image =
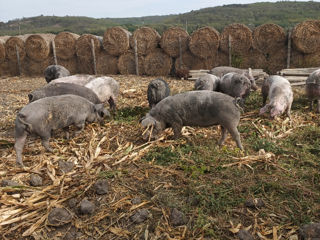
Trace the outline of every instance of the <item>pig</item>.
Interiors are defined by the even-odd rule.
[[[226,66],[218,66],[220,67],[216,67],[210,70],[209,73],[221,78],[226,74],[232,72],[240,74],[243,74],[250,80],[251,84],[251,89],[255,91],[258,89],[258,88],[255,82],[255,78],[253,77],[252,70],[251,68],[248,68],[248,70],[244,69],[242,69]]]
[[[152,108],[159,102],[170,95],[170,89],[168,84],[167,83],[167,82],[160,78],[159,78],[151,81],[148,86],[147,92],[147,96],[149,104],[149,107]]]
[[[277,116],[281,115],[286,111],[288,117],[291,119],[291,108],[293,100],[293,94],[290,83],[288,80],[280,76],[272,75],[264,80],[262,87],[263,105],[266,105],[260,109],[260,114],[264,114],[266,112],[270,110],[270,116],[273,118]],[[270,103],[266,104],[267,97],[269,97],[269,102]]]
[[[68,94],[72,94],[80,96],[85,98],[91,102],[95,104],[97,104],[101,103],[101,102],[97,95],[90,89],[80,85],[69,83],[59,82],[61,83],[54,83],[46,85],[45,86],[34,91],[29,94],[28,93],[29,103],[45,97],[55,96]]]
[[[86,122],[93,122],[102,121],[104,117],[109,117],[110,113],[105,109],[102,104],[95,104],[80,96],[69,94],[64,95],[43,98],[30,103],[21,109],[17,115],[15,122],[15,141],[14,148],[16,152],[16,161],[19,166],[23,166],[22,155],[23,148],[28,134],[33,134],[38,136],[42,139],[42,144],[47,151],[52,152],[52,150],[49,145],[49,140],[51,136],[51,131],[57,129],[66,128],[73,124],[81,131],[84,127]]]
[[[316,111],[318,114],[320,111],[320,69],[319,69],[317,70],[316,70],[310,74],[306,81],[306,94],[310,102],[310,110],[314,109],[313,108],[313,102],[315,101],[317,102],[317,106]]]
[[[44,73],[45,79],[47,83],[50,83],[52,80],[63,77],[70,76],[70,72],[64,67],[60,65],[50,65],[45,69]]]
[[[214,75],[210,74],[207,74],[200,77],[195,81],[194,90],[207,90],[216,91],[218,87],[220,79],[220,78]]]
[[[237,97],[241,98],[241,103],[243,106],[246,97],[248,97],[250,93],[251,83],[249,79],[243,74],[233,73],[227,73],[220,79],[219,84],[219,89],[218,87],[219,92],[220,92],[224,93],[233,97]]]
[[[52,81],[50,84],[61,82],[72,83],[80,85],[88,88],[92,90],[98,97],[102,103],[108,102],[112,110],[116,110],[116,100],[119,93],[119,83],[115,80],[113,78],[104,76],[100,77],[98,77],[90,75],[75,75],[71,76],[57,79]]]
[[[166,128],[171,127],[174,133],[174,138],[180,137],[181,135],[182,126],[195,126],[206,127],[214,125],[220,125],[222,130],[222,136],[218,142],[219,146],[223,144],[226,138],[228,130],[239,148],[243,150],[239,134],[237,127],[240,120],[240,110],[238,104],[238,100],[232,97],[222,93],[208,90],[203,90],[199,91],[190,91],[170,96],[162,100],[153,108],[140,121],[143,128],[149,128],[144,131],[143,139],[156,139],[159,133]]]

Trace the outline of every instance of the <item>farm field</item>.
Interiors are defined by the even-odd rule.
[[[56,131],[50,141],[53,153],[45,152],[39,138],[28,137],[23,153],[24,169],[17,167],[15,163],[14,140],[14,121],[17,113],[28,101],[27,93],[46,84],[44,78],[17,77],[0,78],[0,180],[14,180],[19,186],[0,186],[0,239],[185,239],[237,239],[237,231],[245,229],[258,239],[296,239],[299,227],[305,224],[318,221],[320,216],[320,115],[308,109],[309,104],[302,88],[294,87],[294,98],[291,121],[285,116],[272,120],[267,116],[258,116],[263,101],[260,90],[252,93],[247,101],[238,127],[245,151],[240,152],[229,134],[224,147],[217,146],[221,130],[216,126],[207,128],[183,127],[183,137],[177,140],[172,139],[173,132],[168,128],[157,141],[144,142],[141,137],[142,131],[138,121],[149,110],[146,94],[148,82],[156,77],[142,77],[131,75],[112,75],[120,84],[120,93],[117,103],[117,112],[102,124],[87,124],[84,131],[68,140],[62,131]],[[192,90],[194,82],[164,77],[171,89],[171,94]],[[72,217],[51,225],[48,219],[49,213],[57,207],[66,209]],[[84,198],[95,204],[92,214],[81,214],[78,207]],[[108,180],[108,190],[106,194],[97,194],[93,184],[102,179]],[[30,177],[34,173],[42,178],[42,186],[30,186]],[[260,199],[256,207],[254,199]]]

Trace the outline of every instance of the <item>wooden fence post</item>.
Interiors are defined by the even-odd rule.
[[[135,37],[134,42],[134,49],[135,61],[136,75],[139,75],[139,64],[138,60],[137,45],[137,41]]]
[[[53,53],[55,66],[56,65],[58,64],[57,61],[56,52],[54,39],[52,42]]]
[[[93,60],[94,74],[97,75],[96,62],[95,50],[94,41],[95,40],[91,39],[91,47]]]
[[[228,47],[229,61],[229,66],[232,66],[232,51],[231,42],[232,38],[230,34],[228,37]]]
[[[288,31],[288,42],[287,57],[287,68],[290,68],[291,56],[291,36],[292,32],[290,28]]]
[[[18,47],[19,46],[15,45],[16,51],[17,61],[18,67],[18,71],[20,77],[21,74],[21,66],[19,52]]]

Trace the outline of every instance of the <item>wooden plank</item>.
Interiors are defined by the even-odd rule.
[[[304,85],[307,83],[305,82],[294,82],[296,83],[291,83],[291,86],[299,86]]]
[[[299,82],[306,81],[307,77],[305,76],[284,76],[284,78],[285,78],[290,82]]]
[[[283,69],[277,73],[280,75],[293,76],[308,76],[314,71],[320,68],[296,68],[294,69]]]

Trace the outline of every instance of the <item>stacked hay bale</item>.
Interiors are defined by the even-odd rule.
[[[278,25],[269,23],[270,24],[265,24],[261,25],[254,29],[253,34],[253,43],[254,49],[259,52],[255,53],[256,63],[251,67],[258,68],[264,68],[264,70],[270,73],[274,74],[278,71],[286,67],[287,49],[286,45],[287,39],[284,29]],[[261,55],[258,55],[260,51]]]
[[[133,50],[130,50],[120,56],[118,60],[118,68],[120,72],[120,74],[136,74],[136,69],[135,54]],[[138,55],[138,67],[139,75],[141,75],[145,74],[144,65],[144,58],[142,55]]]
[[[291,67],[316,67],[320,65],[319,53],[320,51],[320,20],[308,20],[301,23],[297,24],[294,28],[292,32],[292,41],[294,49],[292,52],[292,56]]]
[[[97,61],[97,73],[100,74],[106,74],[104,75],[112,74],[114,75],[119,73],[118,65],[118,57],[107,54],[106,51],[102,50],[96,55]]]
[[[93,35],[91,34],[83,34],[77,39],[76,44],[76,52],[78,59],[78,63],[79,63],[78,67],[80,73],[93,74],[94,74],[94,59],[93,52],[94,50],[94,53],[96,57],[101,53],[102,49],[102,37]],[[94,47],[93,51],[92,50],[92,42],[93,40]]]
[[[0,36],[0,76],[10,75],[9,74],[8,61],[6,55],[5,44],[9,36]]]
[[[161,49],[157,48],[146,56],[144,60],[144,67],[146,75],[155,76],[166,76],[170,74],[172,63],[172,58],[168,55]]]
[[[25,44],[26,56],[22,62],[22,73],[26,75],[31,75],[42,76],[44,71],[47,66],[54,63],[52,53],[52,42],[55,36],[54,34],[32,34],[26,38]]]
[[[206,69],[210,69],[216,66],[218,63],[217,58],[218,60],[218,51],[220,39],[220,35],[218,31],[215,29],[211,27],[204,27],[195,31],[191,34],[189,44],[189,48],[192,54],[197,57],[195,60],[195,67],[197,64],[198,60],[197,58],[203,59],[202,60],[202,62],[204,62],[206,66]]]
[[[234,23],[229,25],[225,27],[220,36],[220,48],[224,55],[228,56],[229,52],[229,35],[231,38],[231,45],[232,65],[235,67],[246,68],[250,66],[243,60],[250,57],[250,50],[253,44],[252,32],[247,26],[238,23]],[[223,56],[224,59],[227,56]]]
[[[71,74],[75,74],[78,73],[78,64],[76,52],[76,43],[80,35],[69,32],[60,32],[60,33],[56,35],[54,39],[56,55],[57,59],[57,63],[65,67],[69,70]]]

